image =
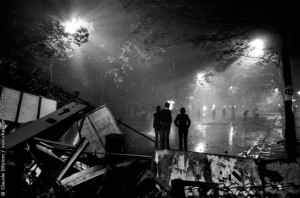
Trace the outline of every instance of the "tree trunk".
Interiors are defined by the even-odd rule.
[[[295,122],[294,115],[292,109],[292,99],[293,93],[292,80],[291,67],[289,59],[289,51],[288,46],[287,33],[285,32],[285,28],[283,28],[280,35],[281,39],[281,53],[283,69],[283,76],[285,88],[285,99],[284,103],[285,107],[285,134],[286,146],[289,157],[295,159],[296,151],[296,139]]]

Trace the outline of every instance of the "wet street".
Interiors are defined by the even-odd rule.
[[[188,151],[226,155],[257,157],[260,143],[264,142],[267,135],[270,130],[274,129],[274,125],[277,120],[278,116],[277,114],[262,115],[259,121],[254,121],[252,117],[248,118],[247,124],[243,122],[241,117],[237,117],[235,121],[227,120],[218,120],[204,119],[200,121],[192,121],[191,127],[189,128],[188,139]],[[146,138],[123,126],[119,126],[126,136],[126,152],[132,154],[151,155],[154,149],[154,143]],[[155,139],[151,121],[146,122],[138,121],[125,121],[123,122],[145,135],[153,139]],[[170,148],[178,151],[179,147],[177,129],[173,123],[172,125],[170,135]],[[279,128],[279,133],[281,133],[281,128]]]

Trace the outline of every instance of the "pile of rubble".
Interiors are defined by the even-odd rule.
[[[73,102],[42,118],[22,124],[16,128],[6,127],[11,131],[6,131],[6,183],[6,196],[11,197],[84,197],[144,197],[152,193],[155,194],[160,191],[156,184],[164,188],[164,183],[159,181],[151,168],[152,157],[127,154],[124,147],[125,143],[125,138],[118,126],[118,124],[107,107],[103,106],[96,108]]]
[[[152,139],[137,131],[119,120],[115,120],[111,112],[105,105],[96,108],[81,102],[75,101],[66,105],[61,108],[44,115],[47,110],[43,102],[55,103],[40,97],[35,104],[22,102],[35,97],[20,93],[21,97],[15,99],[19,104],[17,108],[12,105],[14,98],[7,98],[7,105],[5,125],[5,141],[1,138],[2,148],[5,142],[5,154],[1,160],[6,162],[4,167],[1,166],[1,171],[5,170],[5,189],[6,197],[19,198],[80,198],[84,197],[95,198],[105,198],[126,197],[131,198],[172,197],[176,198],[191,197],[264,197],[279,196],[299,197],[300,187],[300,167],[298,163],[292,160],[276,159],[271,160],[255,159],[225,155],[220,155],[172,150],[153,150],[153,156],[130,154],[126,152],[126,136],[119,128],[120,124],[152,141]],[[21,123],[15,123],[21,120],[22,114],[26,114],[30,117],[35,119]]]

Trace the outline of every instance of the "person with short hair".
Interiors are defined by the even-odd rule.
[[[156,106],[156,111],[153,115],[154,118],[153,122],[153,126],[155,133],[155,148],[158,148],[159,139],[158,139],[161,128],[160,118],[159,114],[161,110],[161,108],[158,104],[158,106]]]
[[[184,107],[183,106],[180,110],[180,114],[177,115],[175,121],[174,119],[174,124],[178,127],[179,143],[179,149],[182,150],[183,145],[184,145],[184,150],[187,151],[187,146],[188,128],[190,127],[191,123],[191,121],[189,117],[186,113],[186,111]],[[184,144],[182,144],[182,140]]]
[[[169,140],[170,128],[171,130],[172,116],[170,108],[169,110],[170,105],[171,104],[167,102],[165,103],[165,107],[162,111],[161,109],[159,116],[160,116],[160,121],[162,129],[161,128],[160,134],[160,138],[161,148],[164,149],[170,149]]]

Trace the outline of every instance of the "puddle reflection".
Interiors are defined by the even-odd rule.
[[[196,146],[194,151],[197,152],[206,152],[206,144],[204,143],[198,143],[197,146]]]

